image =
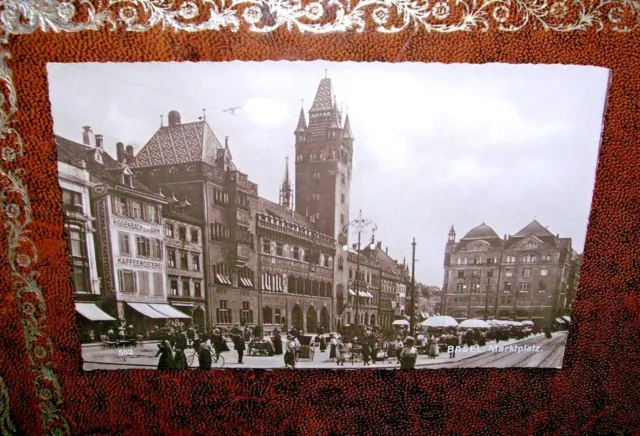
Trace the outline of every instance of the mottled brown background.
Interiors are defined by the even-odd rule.
[[[56,350],[51,359],[65,398],[60,410],[75,434],[270,434],[289,435],[435,433],[462,434],[575,434],[634,433],[640,426],[639,350],[637,340],[640,328],[637,265],[640,249],[640,154],[638,146],[640,119],[640,33],[619,34],[609,31],[550,32],[528,28],[511,34],[495,31],[440,34],[408,29],[392,36],[374,32],[321,35],[280,30],[270,34],[222,31],[192,34],[155,30],[146,33],[95,31],[72,34],[38,33],[11,38],[9,66],[13,69],[20,107],[14,125],[23,135],[27,149],[26,178],[35,214],[31,237],[39,247],[39,280],[47,300],[47,332]],[[141,370],[83,372],[62,230],[52,123],[47,89],[46,62],[281,60],[381,61],[552,63],[588,64],[609,67],[613,72],[581,283],[563,369],[463,369],[414,371],[288,371],[234,370],[172,374]],[[10,389],[11,414],[21,433],[40,434],[43,429],[14,292],[3,294],[0,369]],[[9,265],[1,260],[0,289],[12,289]],[[1,233],[0,259],[7,259],[7,238]],[[394,92],[392,84],[381,83],[372,93]]]

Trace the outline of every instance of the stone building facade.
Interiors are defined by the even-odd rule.
[[[571,238],[563,238],[554,234],[535,220],[513,235],[506,235],[502,238],[490,227],[483,223],[469,232],[457,242],[455,230],[451,228],[446,248],[444,266],[445,274],[442,299],[443,313],[459,319],[470,318],[532,320],[539,323],[554,318],[565,304],[570,275],[575,266]]]

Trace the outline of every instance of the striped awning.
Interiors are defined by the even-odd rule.
[[[222,274],[216,273],[215,277],[218,284],[229,285],[233,284],[232,283],[227,276],[226,276]]]
[[[96,304],[92,303],[88,303],[76,302],[75,305],[77,312],[85,318],[91,321],[116,321],[116,319],[98,308]]]

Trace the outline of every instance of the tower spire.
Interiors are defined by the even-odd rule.
[[[301,107],[299,117],[299,119],[296,130],[295,129],[294,133],[304,133],[307,129],[306,120],[304,112],[304,107]]]
[[[292,189],[290,180],[289,169],[288,161],[290,161],[288,155],[285,159],[285,172],[283,181],[282,186],[280,190],[280,204],[288,208],[292,208]]]

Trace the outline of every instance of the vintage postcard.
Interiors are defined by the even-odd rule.
[[[475,367],[561,367],[580,271],[590,209],[609,78],[608,69],[585,66],[548,65],[309,62],[230,62],[222,63],[95,63],[47,65],[56,142],[62,210],[69,250],[69,272],[85,369],[345,368],[380,369]]]

